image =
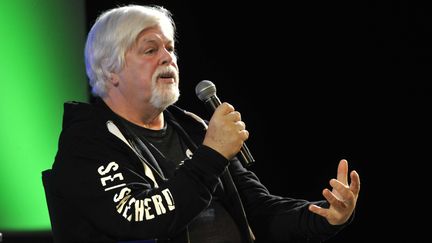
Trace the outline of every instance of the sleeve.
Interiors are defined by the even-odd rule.
[[[352,221],[340,226],[336,226],[330,225],[326,219],[309,211],[308,206],[312,203],[319,205],[323,207],[329,207],[326,201],[311,202],[306,200],[272,195],[253,172],[245,169],[236,159],[230,163],[229,168],[243,203],[251,227],[259,242],[289,242],[300,239],[319,240],[324,240],[329,238],[335,234]]]
[[[229,161],[215,151],[208,147],[202,146],[197,149],[192,159],[186,161],[178,170],[175,176],[169,180],[158,181],[159,188],[153,187],[153,183],[145,175],[138,159],[126,144],[111,138],[93,138],[81,137],[69,134],[69,136],[63,135],[53,168],[57,187],[67,201],[72,205],[76,215],[83,218],[98,231],[109,236],[114,239],[143,239],[166,238],[174,236],[185,229],[186,225],[204,209],[207,207],[212,197],[211,195],[219,182],[218,178],[228,165]]]

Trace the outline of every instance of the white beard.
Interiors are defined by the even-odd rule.
[[[158,83],[157,80],[158,76],[163,70],[157,70],[152,78],[152,96],[149,102],[156,108],[163,110],[177,101],[180,95],[179,84],[179,79],[177,70],[169,66],[168,70],[174,71],[175,75],[175,84],[170,84]],[[166,67],[164,70],[167,70]]]

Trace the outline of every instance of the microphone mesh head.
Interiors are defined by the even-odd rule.
[[[196,94],[201,101],[206,101],[211,97],[216,95],[216,87],[211,81],[207,80],[203,80],[197,84],[195,90]]]

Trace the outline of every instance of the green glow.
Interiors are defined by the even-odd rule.
[[[87,86],[83,58],[83,53],[85,34],[84,0],[44,0],[32,1],[16,0],[14,1],[0,1],[1,12],[0,17],[0,81],[2,90],[0,98],[0,232],[10,230],[46,230],[50,228],[50,224],[41,177],[41,171],[51,167],[56,152],[58,136],[61,128],[61,120],[63,109],[63,102],[67,100],[88,101]]]

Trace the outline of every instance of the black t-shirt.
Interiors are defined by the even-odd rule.
[[[144,128],[123,119],[127,127],[145,143],[156,159],[164,174],[168,178],[173,177],[177,168],[182,164],[184,160],[191,158],[192,153],[172,125],[165,123],[164,128],[160,130],[153,130]],[[205,242],[218,243],[241,243],[241,238],[240,233],[236,224],[231,216],[221,203],[214,197],[207,209],[201,212],[188,226],[191,243],[201,243]]]

